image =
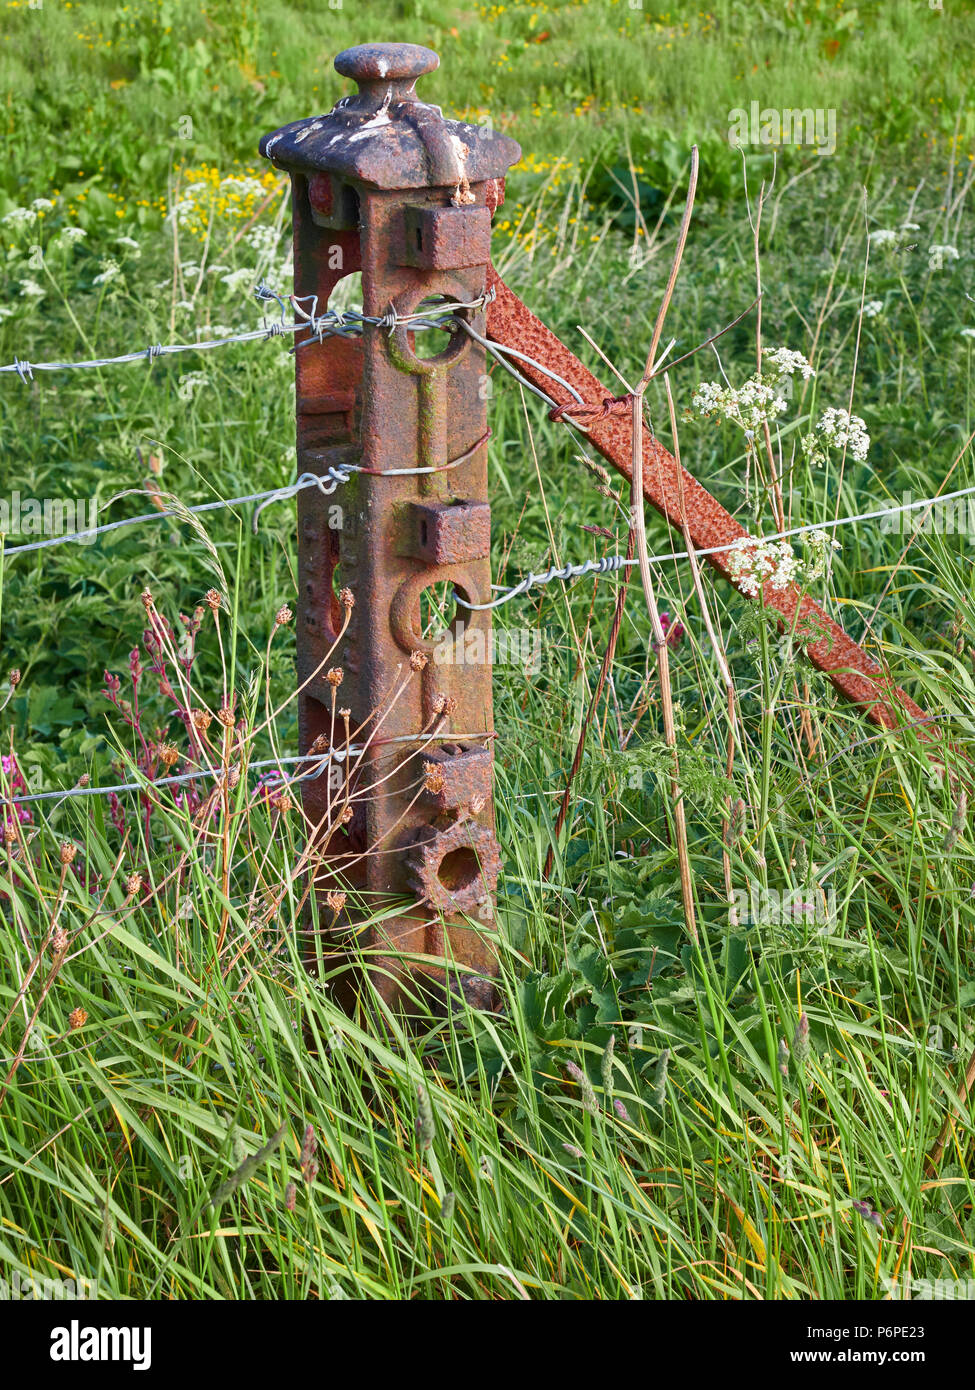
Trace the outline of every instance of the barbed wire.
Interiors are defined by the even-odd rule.
[[[943,494],[864,513],[802,525],[765,536],[744,535],[729,543],[693,551],[695,558],[702,557],[784,540],[810,533],[837,529],[844,526],[892,516],[940,503],[946,503],[975,494],[975,485],[951,493]],[[594,573],[608,573],[639,564],[638,560],[616,555],[571,565],[555,566],[538,575],[532,573],[488,603],[471,604],[455,590],[454,597],[457,604],[472,611],[492,610],[526,593],[532,588],[546,585],[557,579],[565,581]],[[690,558],[688,550],[665,552],[647,557],[650,565]]]
[[[69,788],[23,794],[0,799],[0,806],[26,804],[52,800],[114,795],[131,791],[149,792],[160,787],[183,785],[202,779],[219,780],[240,767],[237,763],[227,768],[201,768],[159,778],[125,782],[116,785],[91,787],[79,785]],[[364,752],[367,748],[404,743],[426,743],[439,736],[436,730],[418,734],[386,737],[374,743],[352,744],[315,753],[252,761],[247,764],[247,770],[264,769],[277,769],[311,762],[317,765],[311,771],[285,778],[275,785],[276,789],[315,778],[326,764],[333,762],[341,763]],[[493,737],[489,734],[470,734],[463,736],[469,739]]]
[[[13,362],[0,366],[0,374],[16,374],[25,385],[36,372],[95,369],[143,361],[151,364],[159,358],[189,352],[209,351],[229,344],[271,339],[307,330],[308,336],[295,344],[292,351],[330,336],[357,336],[368,325],[393,332],[399,325],[406,325],[413,331],[446,327],[462,322],[456,315],[463,310],[475,311],[482,308],[494,298],[494,289],[470,302],[448,302],[426,310],[401,316],[392,306],[381,316],[366,315],[358,310],[318,312],[318,295],[288,296],[287,301],[262,281],[253,292],[261,302],[275,302],[281,306],[282,316],[280,322],[267,323],[262,327],[193,343],[155,344],[117,356],[84,360],[35,363],[15,357]],[[289,302],[297,317],[293,323],[287,322],[285,316]],[[306,300],[312,303],[309,311],[301,307]]]

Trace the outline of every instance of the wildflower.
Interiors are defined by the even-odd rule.
[[[882,1229],[882,1219],[879,1213],[873,1210],[868,1202],[860,1200],[855,1200],[851,1203],[853,1208],[862,1218],[866,1222],[873,1225],[878,1229]]]
[[[69,1015],[69,1027],[72,1031],[77,1030],[83,1027],[87,1021],[88,1017],[87,1012],[80,1006],[74,1009]]]
[[[42,197],[32,200],[31,208],[36,212],[40,213],[53,210],[54,204],[51,200]]]
[[[947,262],[959,260],[959,252],[954,246],[943,244],[934,244],[928,248],[928,270],[933,271],[942,270]]]
[[[803,354],[783,347],[773,349],[763,349],[763,355],[766,363],[770,365],[781,375],[792,375],[799,372],[803,379],[807,380],[816,375],[811,365]]]
[[[819,529],[806,533],[803,539],[803,543],[809,553],[809,558],[806,562],[805,569],[807,579],[818,579],[825,571],[830,553],[841,548],[839,542],[825,531]]]
[[[257,277],[256,271],[249,269],[240,269],[221,276],[221,282],[226,285],[231,292],[236,292],[246,287],[250,288]]]
[[[880,316],[884,310],[884,303],[880,300],[871,300],[864,304],[862,312],[864,318],[874,318]]]
[[[3,224],[16,228],[34,225],[37,219],[37,212],[31,208],[15,207],[2,218]]]
[[[132,258],[138,259],[141,254],[141,250],[140,243],[127,235],[123,235],[116,239],[116,244],[125,248],[134,253]]]
[[[970,339],[975,339],[975,327],[967,327],[960,330],[960,335]]]
[[[37,299],[43,298],[47,291],[33,279],[29,277],[20,280],[20,295],[22,298]]]
[[[60,246],[70,246],[85,238],[87,234],[85,230],[78,226],[68,226],[62,230],[56,240],[55,245]],[[169,280],[164,283],[164,287],[169,287]]]
[[[629,1121],[629,1116],[625,1106],[621,1100],[616,1097],[613,1101],[613,1107],[618,1118],[623,1121]]]
[[[728,566],[731,579],[743,594],[756,599],[766,581],[774,590],[782,590],[795,581],[799,573],[799,567],[791,545],[787,541],[767,542],[751,537],[743,537],[735,542],[728,554]]]
[[[112,258],[107,258],[99,262],[100,268],[100,273],[93,278],[93,285],[105,285],[109,284],[121,275],[121,268],[116,260]]]
[[[778,373],[774,373],[767,380],[756,374],[737,389],[714,382],[700,384],[692,400],[692,407],[703,417],[719,416],[739,425],[745,432],[755,432],[764,423],[773,421],[787,408],[787,402],[778,383]]]
[[[801,441],[801,448],[811,464],[821,464],[825,458],[823,447],[847,450],[855,461],[866,461],[870,440],[863,419],[843,409],[830,407],[824,411],[816,426],[816,433],[807,434]]]
[[[417,1087],[417,1117],[415,1123],[415,1131],[421,1150],[425,1150],[432,1145],[435,1135],[435,1129],[432,1106],[426,1089],[422,1085]]]
[[[685,634],[685,628],[681,620],[673,620],[668,612],[662,612],[660,616],[661,625],[665,635],[667,646],[676,650],[680,645]]]
[[[899,231],[887,229],[875,229],[868,234],[868,241],[878,248],[883,249],[889,249],[897,245],[900,239]]]

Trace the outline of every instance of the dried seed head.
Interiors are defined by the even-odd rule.
[[[179,750],[173,743],[164,743],[159,745],[157,750],[160,761],[167,770],[175,765],[179,758]]]
[[[343,892],[335,890],[331,890],[326,895],[326,902],[331,911],[337,916],[343,909],[346,901],[347,895]]]
[[[88,1017],[87,1012],[80,1006],[74,1009],[70,1014],[68,1019],[70,1030],[76,1030],[82,1028],[87,1021]]]
[[[310,747],[309,752],[312,754],[322,754],[329,751],[330,745],[328,737],[324,734],[320,734],[315,738]]]
[[[425,791],[434,795],[441,793],[445,789],[446,780],[443,770],[437,763],[425,762],[423,766],[424,776],[423,783]]]
[[[75,858],[77,853],[77,847],[69,841],[62,841],[59,848],[59,856],[61,864],[66,866],[71,864]]]
[[[340,824],[346,824],[352,820],[354,812],[351,805],[346,805],[338,818]]]
[[[222,607],[222,596],[216,589],[210,588],[205,595],[205,600],[212,612],[216,613]]]
[[[345,587],[339,593],[340,601],[346,609],[350,611],[354,607],[355,599],[352,592],[349,588]]]
[[[4,825],[3,830],[3,838],[6,845],[11,845],[17,840],[17,832],[13,822],[8,820]]]
[[[326,675],[326,682],[336,689],[340,686],[344,678],[344,672],[342,668],[330,668]]]
[[[228,706],[223,706],[218,710],[217,715],[218,722],[225,728],[232,728],[234,723],[234,716],[232,711]]]
[[[235,763],[228,767],[226,778],[228,788],[232,789],[238,785],[241,773],[240,763]]]
[[[802,1067],[809,1055],[810,1050],[809,1035],[809,1023],[807,1015],[804,1011],[800,1016],[794,1033],[791,1051],[797,1067]]]
[[[275,616],[275,627],[285,626],[292,621],[293,613],[288,605],[283,605],[277,612]]]
[[[153,605],[153,596],[150,590],[147,588],[142,591],[141,599],[146,610],[148,613],[150,611]]]
[[[56,956],[60,956],[66,951],[68,944],[68,935],[65,929],[59,927],[53,933],[51,939],[51,948]]]
[[[12,689],[14,689],[20,684],[21,678],[21,672],[19,668],[15,668],[10,672],[9,679],[9,683]]]
[[[417,1117],[415,1123],[415,1130],[421,1151],[427,1149],[432,1145],[435,1135],[435,1127],[432,1107],[428,1093],[422,1085],[417,1087]]]
[[[433,703],[433,710],[436,715],[450,715],[457,709],[457,700],[440,692],[436,696]]]
[[[485,796],[476,793],[470,800],[469,807],[470,813],[475,816],[479,814],[484,808],[486,801]]]
[[[203,708],[199,708],[192,711],[191,718],[193,725],[197,731],[203,733],[208,729],[212,720],[212,716],[209,711]]]
[[[271,797],[271,806],[280,814],[285,815],[291,810],[294,804],[293,800],[288,792],[285,791]]]
[[[428,659],[427,655],[420,651],[413,651],[410,656],[409,660],[409,664],[412,671],[417,672],[421,671],[428,665]]]
[[[133,897],[137,895],[141,890],[142,886],[142,880],[141,876],[137,871],[128,876],[126,883],[126,891],[128,896]]]
[[[341,717],[347,724],[351,716],[351,710],[348,708],[341,708],[338,712]]]

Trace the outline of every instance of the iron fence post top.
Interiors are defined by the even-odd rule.
[[[328,172],[370,187],[388,190],[469,185],[500,179],[522,155],[518,143],[489,126],[445,119],[440,108],[420,100],[415,91],[417,78],[439,67],[439,57],[432,50],[412,44],[365,44],[342,51],[333,62],[338,73],[356,80],[358,92],[340,99],[330,113],[293,122],[262,138],[259,151],[279,168],[292,172]]]

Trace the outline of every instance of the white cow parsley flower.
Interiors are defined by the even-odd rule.
[[[796,580],[799,574],[799,566],[792,547],[787,541],[769,542],[750,537],[743,537],[735,542],[729,553],[728,564],[730,577],[740,592],[751,598],[757,598],[766,581],[776,590],[783,589]]]

